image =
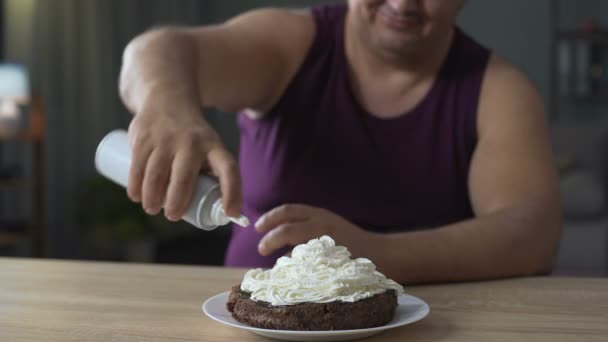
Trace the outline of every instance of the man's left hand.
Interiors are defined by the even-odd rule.
[[[312,239],[327,235],[333,238],[337,245],[346,246],[354,257],[365,255],[370,246],[370,240],[374,235],[349,222],[340,216],[328,210],[311,206],[295,204],[288,204],[276,208],[263,215],[255,224],[256,230],[261,233],[268,232],[260,242],[257,248],[260,254],[266,256],[283,247],[305,243]]]

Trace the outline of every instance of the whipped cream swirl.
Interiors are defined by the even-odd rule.
[[[351,253],[344,246],[336,246],[334,240],[326,235],[320,238],[311,240],[308,243],[296,246],[293,250],[290,257],[282,257],[278,259],[274,267],[268,270],[254,269],[247,272],[241,284],[241,290],[251,293],[252,300],[268,302],[273,305],[292,305],[306,302],[323,303],[336,301],[353,302],[393,289],[399,294],[403,293],[403,287],[376,270],[375,265],[367,258],[350,259]]]

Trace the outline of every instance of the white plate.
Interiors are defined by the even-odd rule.
[[[275,339],[293,341],[340,341],[358,339],[378,334],[386,330],[391,329],[413,323],[422,319],[429,314],[430,310],[428,304],[416,297],[409,295],[400,295],[398,298],[398,307],[393,320],[383,326],[365,329],[324,331],[305,331],[277,330],[256,328],[239,322],[234,319],[226,308],[226,304],[229,296],[229,292],[225,292],[207,299],[202,306],[203,311],[211,318],[221,323],[237,328],[248,330],[259,335]]]

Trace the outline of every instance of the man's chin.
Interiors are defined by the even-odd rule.
[[[406,53],[416,48],[421,40],[420,37],[414,36],[408,37],[399,37],[399,39],[391,38],[389,39],[385,38],[381,38],[377,39],[374,45],[374,48],[380,51],[393,54],[398,53]]]

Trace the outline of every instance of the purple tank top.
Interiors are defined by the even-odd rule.
[[[468,190],[469,166],[477,140],[476,115],[480,88],[490,52],[457,29],[449,52],[432,87],[424,99],[411,111],[393,119],[381,119],[371,115],[362,108],[352,93],[344,47],[345,3],[313,8],[317,32],[305,61],[275,107],[261,120],[252,120],[242,113],[239,117],[240,139],[240,165],[243,181],[244,203],[243,212],[254,222],[263,214],[278,206],[291,203],[306,204],[330,210],[365,229],[386,233],[429,228],[473,217]],[[235,228],[226,255],[226,265],[242,267],[272,267],[277,258],[286,253],[287,248],[263,258],[256,250],[262,236],[252,227]]]

